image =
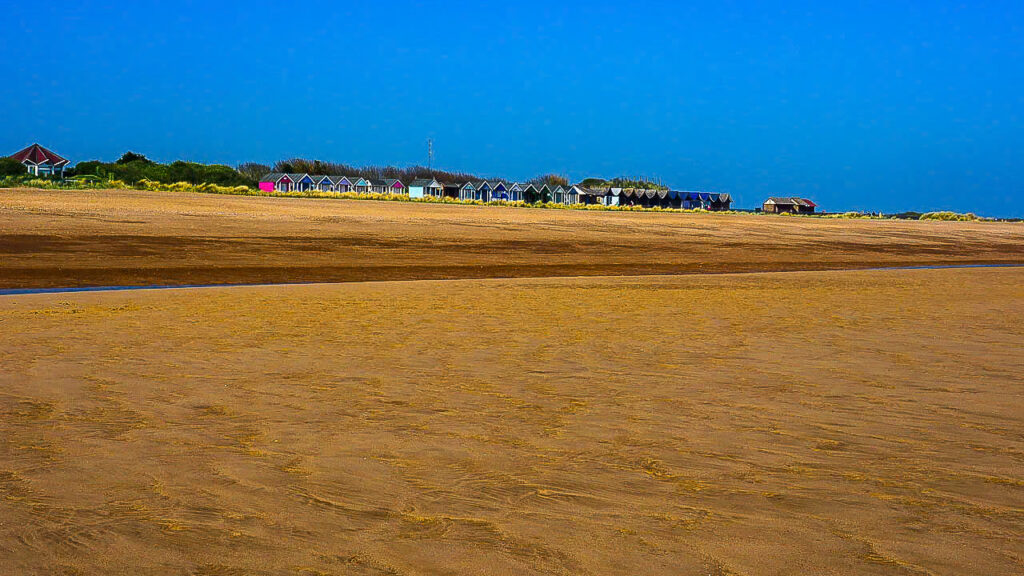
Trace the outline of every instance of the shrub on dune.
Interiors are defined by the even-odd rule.
[[[976,221],[981,219],[978,216],[972,213],[966,213],[962,214],[949,211],[939,211],[937,212],[931,212],[923,214],[919,217],[919,220],[955,221]]]

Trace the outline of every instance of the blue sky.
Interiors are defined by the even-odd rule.
[[[351,163],[408,165],[426,162],[426,139],[433,138],[437,167],[519,179],[550,172],[582,176],[653,176],[676,188],[732,192],[742,207],[753,207],[769,195],[805,195],[830,210],[953,210],[1024,217],[1024,2],[862,2],[823,3],[726,2],[686,5],[675,2],[522,2],[515,3],[409,2],[91,2],[11,3],[5,7],[0,46],[0,103],[5,111],[0,149],[10,153],[35,140],[74,160],[114,159],[128,148],[162,161],[178,159],[234,164],[299,156]]]

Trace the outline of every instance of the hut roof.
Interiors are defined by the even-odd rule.
[[[269,182],[276,183],[287,175],[283,173],[268,173],[260,179],[260,182]]]
[[[11,155],[11,158],[23,163],[27,162],[36,165],[49,164],[58,167],[68,164],[70,161],[52,151],[35,143]]]

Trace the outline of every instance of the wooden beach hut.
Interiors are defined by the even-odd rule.
[[[436,179],[430,178],[428,179],[416,179],[411,182],[408,187],[408,193],[411,198],[436,197],[440,197],[443,192],[443,187]]]

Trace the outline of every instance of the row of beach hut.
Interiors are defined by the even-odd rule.
[[[719,193],[623,188],[590,188],[577,185],[568,186],[511,182],[503,180],[483,180],[460,183],[442,183],[434,179],[415,179],[407,185],[397,179],[369,179],[357,177],[279,173],[270,173],[260,180],[259,188],[264,191],[308,193],[317,191],[366,194],[375,193],[406,194],[412,198],[445,197],[462,200],[567,204],[598,204],[608,206],[633,206],[715,210],[729,210],[732,200],[729,194]]]

